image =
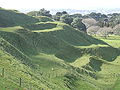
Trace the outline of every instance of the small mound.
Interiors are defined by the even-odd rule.
[[[33,31],[38,30],[42,30],[55,28],[57,25],[58,24],[47,22],[45,23],[43,22],[39,23],[33,24],[24,25],[23,27],[28,29],[31,30],[35,30]]]
[[[48,22],[48,21],[52,22],[53,20],[50,18],[46,16],[36,16],[35,18],[39,19],[39,22]]]

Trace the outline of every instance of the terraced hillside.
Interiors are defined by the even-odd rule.
[[[9,27],[1,27],[0,30],[0,69],[1,73],[0,80],[0,84],[2,88],[2,90],[12,90],[16,89],[25,90],[23,89],[32,90],[118,90],[120,84],[119,80],[120,64],[119,59],[120,61],[120,52],[118,48],[115,48],[108,44],[100,40],[94,38],[88,35],[73,28],[66,24],[58,22],[38,22],[36,23],[20,25],[22,24],[17,25],[19,26]]]
[[[52,21],[50,22],[54,21],[49,17],[45,16],[35,16],[35,18],[39,19],[40,22],[45,22]]]

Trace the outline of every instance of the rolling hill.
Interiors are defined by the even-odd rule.
[[[28,24],[38,22],[38,19],[34,18],[30,16],[28,16],[24,14],[19,12],[20,11],[14,10],[8,10],[1,8],[0,9],[0,27],[8,27],[20,25]]]
[[[38,22],[36,18],[25,15],[14,11],[2,9],[0,12],[0,18],[5,20],[4,22],[0,22],[2,26],[0,28],[0,74],[1,72],[0,81],[0,86],[2,90],[15,90],[13,89],[28,90],[118,90],[120,83],[119,77],[120,65],[120,52],[118,48],[113,47],[107,43],[101,40],[99,40],[88,35],[75,29],[68,25],[60,22],[52,22],[48,20],[48,22]],[[15,21],[13,25],[10,17],[11,13]],[[9,19],[5,18],[4,14],[9,15]]]

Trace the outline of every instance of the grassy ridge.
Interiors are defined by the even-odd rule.
[[[17,26],[27,24],[38,22],[38,19],[34,18],[30,16],[28,16],[22,13],[12,10],[6,10],[1,8],[0,11],[0,19],[1,23],[0,21],[0,27],[4,27]]]

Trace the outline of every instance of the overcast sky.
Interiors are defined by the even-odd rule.
[[[12,9],[19,9],[17,10],[24,9],[39,9],[43,8],[48,9],[74,9],[81,10],[85,9],[89,10],[93,9],[91,10],[100,9],[111,9],[120,8],[120,0],[0,0],[0,7]]]

